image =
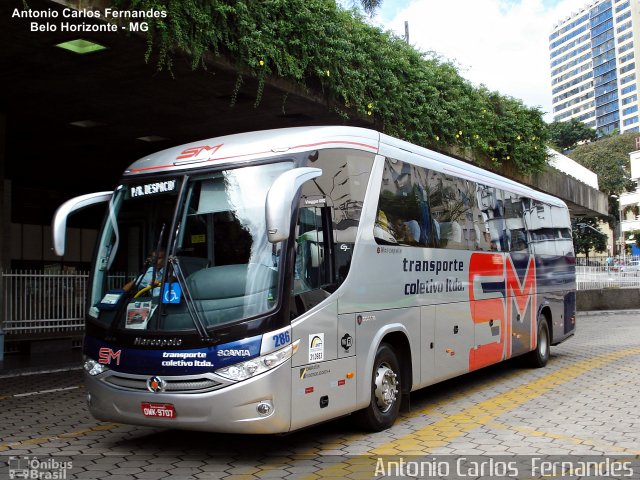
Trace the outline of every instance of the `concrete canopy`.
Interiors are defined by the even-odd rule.
[[[371,122],[353,115],[349,121],[343,120],[320,95],[315,96],[290,83],[276,80],[267,83],[260,103],[255,107],[256,81],[246,75],[235,105],[231,107],[231,96],[239,73],[227,63],[212,58],[207,70],[192,69],[189,59],[178,54],[174,57],[173,76],[168,71],[158,71],[154,63],[145,63],[146,40],[141,36],[120,32],[95,33],[31,32],[29,19],[12,17],[14,9],[23,10],[22,0],[0,2],[0,24],[5,40],[0,56],[2,89],[0,93],[0,120],[4,121],[4,154],[1,158],[4,169],[4,177],[12,181],[13,221],[47,224],[55,208],[66,197],[85,192],[113,188],[125,167],[142,156],[174,145],[230,133],[291,126],[341,124],[371,126]],[[546,190],[563,198],[579,213],[603,213],[602,203],[570,198],[562,194],[576,189],[564,186],[557,191]],[[58,48],[56,44],[79,38],[98,43],[107,49],[82,55]],[[28,0],[31,10],[62,10],[65,6],[49,0]],[[101,20],[82,19],[83,23],[97,23]]]
[[[188,59],[177,54],[174,58],[173,73],[158,70],[153,62],[145,63],[146,39],[141,36],[118,32],[92,33],[30,32],[30,19],[12,18],[13,9],[23,9],[22,0],[0,2],[0,25],[5,41],[0,53],[0,80],[3,86],[0,95],[0,111],[6,123],[5,133],[4,176],[12,181],[14,204],[29,196],[39,212],[31,212],[43,221],[49,221],[58,201],[48,202],[46,195],[35,204],[32,200],[44,191],[68,192],[67,196],[90,191],[113,188],[125,167],[142,156],[174,145],[231,133],[291,126],[341,124],[346,123],[330,106],[293,85],[284,82],[268,83],[259,105],[254,106],[258,82],[246,75],[235,105],[231,107],[231,96],[239,73],[222,62],[193,70]],[[56,44],[80,38],[108,47],[103,50],[82,55],[59,48]],[[31,10],[62,10],[65,6],[46,0],[28,0]],[[353,115],[347,124],[362,126],[371,125]],[[83,23],[97,23],[101,21],[82,19]]]

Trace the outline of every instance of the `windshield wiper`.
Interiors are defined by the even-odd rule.
[[[171,264],[177,280],[181,287],[184,297],[186,306],[194,324],[200,335],[203,342],[212,343],[214,340],[209,334],[196,308],[191,291],[188,286],[178,258],[177,256],[173,255],[169,257],[169,261]]]
[[[169,256],[168,260],[184,294],[185,302],[189,313],[196,329],[200,335],[202,342],[213,343],[214,339],[211,338],[196,308],[191,291],[188,286],[177,255],[174,254]],[[178,222],[176,226],[173,241],[173,245],[171,245],[171,252],[175,254],[179,231],[181,226],[181,222]],[[165,278],[163,279],[163,283],[167,281],[168,276],[166,274],[169,272],[165,272]],[[160,305],[164,308],[164,303]]]

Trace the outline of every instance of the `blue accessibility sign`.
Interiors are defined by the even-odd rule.
[[[163,290],[162,303],[167,304],[179,304],[181,300],[181,288],[179,282],[172,282],[170,283],[165,283]]]

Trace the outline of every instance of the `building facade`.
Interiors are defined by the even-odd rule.
[[[634,239],[628,239],[630,232],[640,230],[640,149],[630,153],[631,178],[636,184],[636,191],[623,193],[619,198],[621,233],[618,242],[625,245],[629,250],[635,243]],[[638,251],[637,246],[634,250],[634,255]]]
[[[578,120],[597,130],[600,135],[618,132],[640,131],[638,92],[640,49],[640,2],[636,0],[602,0],[589,3],[581,10],[562,20],[555,25],[549,39],[552,93],[552,104],[554,121]]]

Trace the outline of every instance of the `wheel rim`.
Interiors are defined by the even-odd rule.
[[[383,363],[377,369],[375,381],[375,396],[377,405],[381,412],[384,413],[388,412],[392,407],[396,401],[398,390],[398,384],[397,375],[387,364]]]
[[[546,328],[542,326],[540,333],[540,338],[538,339],[540,356],[545,359],[548,354],[548,332]]]

